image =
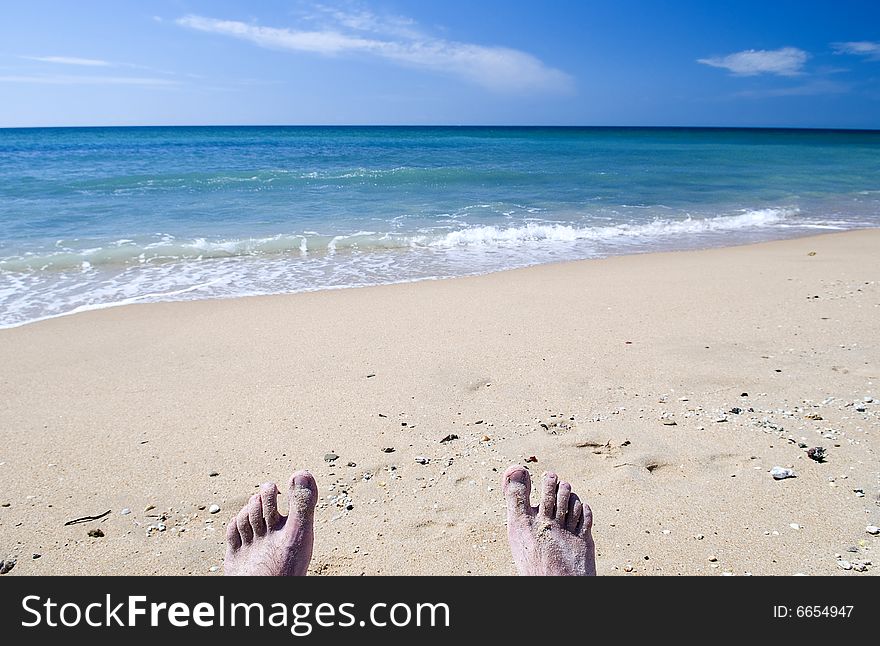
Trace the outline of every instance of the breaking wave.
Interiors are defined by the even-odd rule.
[[[339,235],[330,235],[308,232],[260,237],[221,239],[196,238],[182,239],[168,234],[157,234],[145,240],[121,239],[102,246],[94,241],[57,241],[53,248],[0,259],[0,271],[23,272],[54,270],[86,270],[104,266],[161,263],[255,256],[329,254],[354,250],[371,251],[417,248],[451,249],[473,247],[510,247],[558,243],[646,241],[684,235],[693,235],[767,227],[784,223],[800,213],[796,207],[747,210],[734,214],[703,218],[657,219],[648,222],[596,225],[549,222],[526,222],[508,226],[488,225],[464,225],[452,231],[440,229],[414,235],[410,233],[362,231]]]

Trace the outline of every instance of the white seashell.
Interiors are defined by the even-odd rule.
[[[771,476],[776,480],[780,480],[788,478],[796,477],[794,471],[791,469],[775,466],[770,471]]]

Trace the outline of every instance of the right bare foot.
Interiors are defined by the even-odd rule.
[[[555,473],[545,473],[542,480],[539,506],[535,508],[530,505],[531,484],[530,473],[522,466],[512,466],[503,474],[503,490],[507,505],[508,536],[515,564],[520,575],[527,576],[540,576],[544,575],[595,576],[595,545],[591,534],[592,522],[592,512],[589,506],[581,502],[568,483],[560,483]]]
[[[279,514],[277,507],[278,489],[274,483],[264,484],[228,525],[226,531],[227,549],[224,561],[224,574],[229,575],[270,576],[305,576],[311,559],[314,541],[314,511],[317,498],[317,487],[313,476],[304,470],[291,475],[288,486],[289,515],[285,517]]]

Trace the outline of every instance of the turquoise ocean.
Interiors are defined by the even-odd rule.
[[[0,328],[75,312],[130,303],[285,293],[471,275],[542,263],[656,251],[725,246],[832,231],[880,226],[880,132],[720,129],[411,127],[172,127],[158,128],[0,129]]]

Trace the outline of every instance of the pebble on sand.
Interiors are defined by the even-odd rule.
[[[822,447],[813,447],[807,450],[807,454],[809,458],[817,462],[824,462],[826,455],[826,450]]]
[[[105,536],[104,532],[99,528],[95,528],[97,529],[92,529],[87,532],[88,536],[94,538],[100,538]]]
[[[340,457],[336,454],[331,452],[332,453],[329,453],[325,454],[324,459],[326,462],[331,463],[338,459]]]
[[[770,471],[771,476],[776,480],[779,480],[796,477],[795,472],[791,469],[785,468],[777,466],[774,466]]]
[[[123,508],[120,512],[121,515],[127,515],[131,514],[131,509],[127,508]]]
[[[219,505],[215,504],[212,504],[208,509],[209,513],[214,514],[215,514],[219,513],[221,509]]]
[[[387,453],[392,453],[396,450],[392,447],[385,447],[381,449],[382,452]]]
[[[455,440],[459,439],[459,436],[455,434],[449,434],[442,439],[441,438],[440,443],[446,443]]]
[[[430,459],[422,456],[416,456],[415,458],[415,462],[416,462],[423,465],[427,465],[430,461]]]
[[[880,527],[872,525],[868,525],[866,528],[866,532],[872,535],[880,535]]]
[[[0,562],[0,575],[8,573],[16,564],[16,560],[13,558],[8,558]]]

